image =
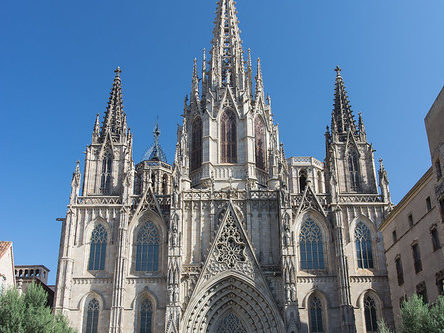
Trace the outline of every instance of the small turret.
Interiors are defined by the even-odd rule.
[[[151,147],[146,150],[142,159],[142,161],[158,161],[167,163],[167,159],[165,154],[159,143],[159,137],[161,132],[160,131],[159,124],[157,123],[155,128],[153,131],[154,139],[154,143]]]

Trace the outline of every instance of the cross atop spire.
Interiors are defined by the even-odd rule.
[[[337,76],[340,76],[340,74],[342,70],[339,66],[340,65],[337,65],[334,70],[337,72]]]
[[[337,74],[336,79],[335,85],[334,108],[332,114],[332,131],[336,131],[338,135],[347,134],[350,130],[354,135],[358,134],[354,118],[348,98],[347,94],[341,73],[341,68],[338,66],[336,66],[335,70]]]
[[[121,136],[125,134],[126,129],[124,128],[125,120],[126,115],[123,110],[123,102],[121,84],[121,80],[120,76],[121,70],[119,65],[114,72],[116,73],[111,91],[109,100],[102,127],[100,134],[100,138],[103,142],[103,140],[109,131],[114,140],[118,141]]]

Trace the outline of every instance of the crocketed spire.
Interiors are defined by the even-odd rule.
[[[347,94],[341,73],[341,69],[338,65],[335,69],[336,73],[337,72],[335,85],[334,108],[332,114],[332,132],[334,131],[338,134],[344,134],[350,131],[355,135],[357,135],[357,130],[356,125]]]
[[[109,100],[103,123],[100,134],[100,139],[103,141],[108,132],[112,135],[113,140],[118,141],[125,133],[126,129],[124,128],[126,123],[125,118],[126,116],[123,110],[123,104],[121,84],[121,80],[120,76],[121,70],[119,65],[115,71],[116,73],[111,91]]]
[[[160,130],[159,126],[158,122],[153,132],[154,138],[154,143],[151,147],[146,150],[142,159],[142,161],[159,161],[167,163],[167,159],[165,154],[159,143]]]
[[[243,89],[245,77],[243,57],[242,42],[240,38],[240,31],[238,27],[238,20],[236,16],[236,10],[233,0],[219,0],[217,6],[215,24],[213,32],[213,36],[211,54],[211,79],[213,87],[226,86],[237,87]]]

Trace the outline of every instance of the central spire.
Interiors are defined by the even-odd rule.
[[[240,31],[238,27],[238,20],[236,15],[235,2],[232,0],[218,0],[217,7],[215,25],[213,32],[212,48],[211,53],[212,57],[211,64],[211,82],[215,87],[228,86],[243,89],[245,73],[244,68],[242,44],[240,37]]]
[[[341,75],[341,68],[338,66],[336,66],[335,71],[336,71],[335,92],[334,102],[334,106],[332,114],[332,131],[335,131],[339,134],[347,134],[350,130],[353,134],[357,134],[357,130],[356,125],[347,94],[343,79]]]

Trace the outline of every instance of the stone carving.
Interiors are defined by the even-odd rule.
[[[209,262],[206,273],[212,276],[228,270],[234,270],[242,273],[248,276],[253,277],[254,270],[252,262],[246,252],[246,243],[244,239],[240,228],[232,214],[232,212],[230,212],[226,219],[218,238]]]

